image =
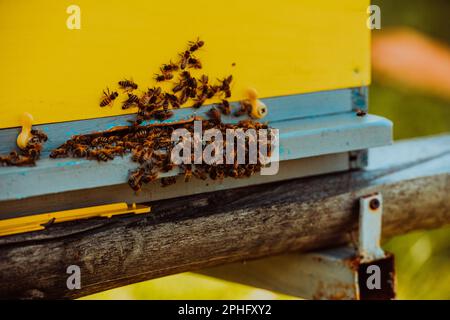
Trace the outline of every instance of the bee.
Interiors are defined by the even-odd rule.
[[[188,43],[190,52],[194,52],[200,48],[204,45],[204,41],[203,41],[198,38],[197,39],[196,41],[191,41]]]
[[[136,120],[139,124],[143,122],[141,121],[148,120],[152,119],[153,115],[155,112],[154,110],[150,111],[144,110],[140,110],[138,114],[138,116]]]
[[[231,97],[231,92],[230,85],[233,79],[233,76],[231,75],[219,81],[221,82],[220,89],[225,94],[225,98],[227,98]]]
[[[235,117],[239,117],[243,115],[248,114],[251,112],[252,106],[250,102],[251,101],[245,100],[241,101],[240,102],[240,109],[235,112],[234,115]]]
[[[101,150],[98,155],[98,159],[105,162],[109,160],[113,160],[114,158],[114,154],[111,149],[101,149]]]
[[[33,139],[35,139],[35,142],[46,142],[48,140],[48,136],[42,131],[40,130],[33,129],[30,131],[33,136],[32,140]]]
[[[200,97],[196,99],[195,98],[194,103],[192,107],[198,109],[196,108],[200,108],[203,105],[206,100],[206,97]]]
[[[77,145],[75,149],[73,151],[73,156],[81,158],[87,157],[88,155],[88,151],[86,146],[81,145]]]
[[[179,66],[171,61],[170,60],[169,64],[164,64],[161,68],[162,72],[172,72],[177,71],[179,70]]]
[[[152,95],[147,92],[146,92],[139,98],[138,105],[138,106],[142,107],[147,106],[150,102],[151,97],[152,99]]]
[[[158,98],[161,94],[162,90],[161,87],[152,87],[154,88],[150,88],[148,89],[148,93],[151,97],[155,97]]]
[[[179,55],[181,59],[180,62],[180,67],[183,71],[185,69],[189,59],[191,56],[191,52],[188,50],[183,53],[180,53]]]
[[[207,99],[209,99],[213,98],[220,89],[220,87],[219,86],[211,85],[210,87],[209,85],[208,92],[207,90],[206,95]]]
[[[195,169],[192,173],[195,177],[202,180],[206,180],[207,178],[206,172],[202,169]]]
[[[197,69],[201,69],[202,68],[202,64],[201,64],[200,60],[194,57],[190,57],[188,60],[188,66],[191,68]]]
[[[161,105],[164,111],[168,111],[169,105],[169,101],[165,96],[161,102]]]
[[[208,88],[209,77],[207,75],[203,74],[198,80],[198,81],[200,84],[199,88],[201,89]]]
[[[165,177],[161,179],[161,185],[162,187],[166,187],[176,183],[176,177],[172,176],[173,177]]]
[[[138,103],[140,99],[139,98],[138,96],[134,94],[128,93],[128,99],[123,102],[122,109],[127,109],[131,107],[133,105]]]
[[[29,157],[34,160],[38,160],[39,157],[42,149],[42,145],[39,143],[29,143],[26,149],[23,153],[24,155]]]
[[[173,112],[169,111],[161,110],[157,110],[153,115],[154,118],[160,121],[163,121],[168,119],[172,117],[173,116]]]
[[[118,82],[118,83],[121,88],[122,89],[126,91],[130,91],[135,90],[139,87],[138,86],[134,81],[125,79]]]
[[[143,139],[147,137],[148,136],[148,132],[146,128],[143,128],[139,130],[135,133],[135,137],[139,139]]]
[[[49,158],[57,158],[66,157],[68,156],[68,152],[67,149],[63,148],[58,148],[53,150],[52,150],[49,156],[51,157]]]
[[[168,72],[163,72],[160,74],[155,74],[155,75],[154,79],[158,82],[162,82],[167,80],[171,80],[173,78],[173,74]]]
[[[91,145],[95,146],[103,144],[105,144],[109,143],[109,139],[107,137],[101,136],[96,138],[91,141]]]
[[[10,165],[19,166],[34,165],[35,163],[35,159],[31,158],[33,157],[19,155],[16,157],[11,157],[8,164]]]
[[[103,97],[100,103],[100,107],[110,106],[112,105],[114,100],[118,97],[118,93],[114,91],[112,92],[111,93],[108,87],[105,92],[104,90],[103,93]]]
[[[140,168],[130,173],[128,180],[128,183],[131,188],[136,192],[140,190],[142,185],[142,178],[145,172],[144,169]]]
[[[221,120],[221,113],[218,109],[214,108],[212,108],[207,112],[207,116],[212,120],[220,122]]]
[[[180,105],[178,101],[178,97],[174,95],[169,93],[165,93],[165,99],[171,104],[173,108],[180,108]]]
[[[158,179],[158,174],[159,173],[151,171],[153,172],[146,173],[143,175],[141,181],[146,184],[149,183]]]
[[[185,88],[181,93],[179,98],[178,101],[180,105],[182,105],[187,102],[188,98],[189,99],[190,92],[189,90],[191,89]]]
[[[172,88],[172,92],[175,93],[179,92],[180,91],[184,88],[185,85],[184,82],[181,82],[179,83],[175,86]]]
[[[112,147],[111,151],[114,155],[115,154],[122,156],[125,154],[125,148],[122,146],[117,146],[113,148]]]
[[[223,99],[221,105],[220,103],[218,107],[222,114],[226,115],[230,115],[231,111],[231,107],[229,101],[225,99]]]
[[[186,80],[186,85],[190,88],[194,90],[197,88],[197,80],[195,78],[191,77]]]
[[[182,167],[184,171],[184,180],[185,182],[189,182],[192,176],[192,165],[188,165],[190,164],[186,165],[182,165],[184,166]]]
[[[356,108],[356,114],[358,117],[362,117],[366,115],[367,113],[367,112],[363,110],[358,108],[357,110]]]

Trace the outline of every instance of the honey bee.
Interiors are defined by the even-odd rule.
[[[181,59],[180,60],[180,67],[183,71],[185,69],[189,59],[191,56],[191,52],[188,50],[183,53],[180,53],[179,55]]]
[[[138,88],[138,86],[134,81],[125,79],[118,82],[118,83],[121,88],[122,89],[126,91],[130,91],[134,90]]]
[[[230,85],[233,79],[233,76],[231,75],[219,81],[221,82],[220,89],[225,95],[225,98],[227,98],[231,97],[231,90]]]
[[[131,188],[136,192],[140,190],[142,185],[142,178],[145,172],[144,169],[140,168],[130,173],[128,180],[128,183]]]
[[[139,139],[142,139],[147,137],[148,136],[148,132],[146,128],[141,128],[143,129],[140,129],[135,133],[135,137]]]
[[[21,155],[13,156],[10,155],[10,157],[7,164],[10,165],[19,166],[34,165],[36,160],[29,156],[25,156]]]
[[[180,108],[180,105],[178,101],[178,97],[174,95],[169,93],[165,93],[165,99],[171,104],[173,108]]]
[[[151,97],[155,97],[158,98],[161,94],[162,90],[161,87],[152,87],[154,88],[150,88],[148,89],[148,93]],[[153,102],[155,101],[150,101]]]
[[[182,90],[183,89],[185,84],[183,83],[185,82],[181,82],[179,83],[175,86],[172,88],[172,92],[175,93],[176,93]]]
[[[225,99],[223,99],[221,105],[220,103],[218,107],[222,114],[226,115],[230,115],[231,111],[231,107],[229,101]]]
[[[211,85],[210,87],[209,85],[208,92],[207,90],[206,95],[207,99],[209,99],[213,98],[220,89],[220,87],[219,86]]]
[[[25,151],[23,152],[24,156],[30,157],[34,161],[38,159],[40,155],[42,149],[42,145],[39,143],[29,143]]]
[[[101,149],[100,154],[99,152],[98,158],[103,161],[112,160],[114,159],[114,154],[112,150],[110,149]]]
[[[145,173],[142,177],[141,181],[146,184],[156,180],[158,179],[158,173],[152,171],[148,173]]]
[[[73,156],[81,158],[87,157],[88,153],[87,147],[82,145],[77,145],[75,149],[73,151]]]
[[[192,165],[186,164],[188,165],[183,165],[182,168],[184,172],[184,180],[185,182],[189,182],[192,176]]]
[[[192,173],[195,177],[202,180],[206,180],[207,179],[207,175],[205,171],[202,169],[198,169],[196,168]]]
[[[109,88],[107,88],[106,91],[103,91],[103,97],[100,103],[100,107],[110,106],[112,105],[114,100],[118,97],[118,93],[114,91],[115,92],[110,92]]]
[[[169,111],[161,110],[157,110],[153,115],[154,118],[160,121],[163,121],[168,119],[172,117],[173,116],[173,112]]]
[[[191,90],[195,92],[196,87],[197,89],[197,80],[195,78],[191,77],[186,80],[186,85],[190,88],[194,90]],[[192,98],[192,95],[191,96]]]
[[[198,88],[202,93],[206,93],[207,92],[209,88],[208,85],[209,79],[207,75],[203,74],[199,79],[198,81],[200,84]]]
[[[194,57],[190,57],[188,60],[188,66],[191,68],[197,69],[201,69],[202,68],[202,64],[201,64],[200,60]]]
[[[43,131],[35,129],[33,129],[30,131],[33,136],[34,141],[32,142],[46,142],[48,139],[48,137]]]
[[[138,105],[140,107],[144,107],[146,106],[150,103],[150,99],[153,97],[147,92],[146,92],[139,98]]]
[[[356,114],[358,117],[362,117],[366,115],[367,113],[367,112],[363,110],[358,108],[357,110],[356,108]]]
[[[191,52],[195,52],[196,51],[204,45],[204,41],[203,41],[198,38],[197,39],[196,41],[191,41],[188,43],[189,47],[189,51]]]
[[[107,137],[101,136],[96,138],[91,141],[91,145],[97,146],[98,145],[105,144],[109,143],[109,139]]]
[[[67,157],[68,155],[68,150],[64,148],[59,148],[52,150],[49,156],[51,157],[49,158],[56,158]]]
[[[180,105],[182,105],[187,102],[188,98],[189,99],[190,92],[189,90],[191,89],[185,88],[181,93],[179,98],[178,101]]]
[[[172,72],[177,71],[179,70],[179,66],[171,61],[170,60],[169,64],[164,64],[161,68],[162,72]]]
[[[162,187],[166,187],[176,183],[176,177],[172,176],[173,177],[165,177],[161,179],[161,185]]]
[[[220,122],[221,118],[221,113],[218,109],[214,108],[211,108],[207,113],[207,115],[211,120],[218,121]]]
[[[173,74],[169,72],[163,72],[160,74],[155,74],[155,75],[154,79],[158,82],[162,82],[164,81],[171,80],[173,78]]]
[[[127,109],[134,105],[138,103],[140,99],[137,95],[129,93],[128,94],[128,99],[123,102],[122,109]]]
[[[113,148],[112,147],[111,152],[114,154],[122,156],[125,154],[125,148],[122,146],[117,146]]]
[[[235,117],[239,117],[243,115],[248,114],[251,112],[252,106],[250,102],[251,101],[245,100],[241,101],[240,102],[240,109],[237,110],[234,114]]]
[[[196,99],[195,98],[194,103],[192,107],[198,109],[196,108],[200,108],[203,105],[206,100],[206,97],[200,97]]]

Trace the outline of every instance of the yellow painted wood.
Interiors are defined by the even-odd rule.
[[[221,77],[233,73],[235,81],[233,85],[234,100],[240,99],[245,89],[252,87],[257,89],[261,97],[286,95],[366,85],[370,83],[370,65],[369,58],[370,32],[366,27],[366,10],[370,0],[281,0],[276,2],[267,0],[188,1],[180,0],[130,0],[126,1],[100,0],[55,1],[51,0],[19,0],[0,2],[0,112],[0,128],[18,126],[22,112],[31,112],[37,124],[124,114],[118,102],[111,108],[100,108],[98,104],[102,90],[107,86],[115,90],[118,80],[130,76],[142,87],[153,85],[153,75],[161,64],[176,59],[176,53],[184,49],[186,42],[199,36],[207,43],[199,54],[205,67],[204,72],[213,77]],[[70,30],[66,27],[67,7],[76,3],[81,9],[81,30]],[[117,100],[124,100],[122,93]]]
[[[121,215],[130,213],[139,214],[150,212],[151,208],[147,206],[132,204],[134,205],[129,206],[125,203],[113,203],[113,204],[89,207],[42,214],[26,216],[22,217],[0,220],[0,236],[9,235],[46,229],[45,228],[45,223],[57,223],[97,217],[101,217],[110,218],[116,215]]]

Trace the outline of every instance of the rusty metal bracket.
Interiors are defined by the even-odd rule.
[[[200,273],[212,276],[308,299],[345,299],[368,300],[395,299],[395,282],[394,259],[392,254],[384,252],[380,246],[380,242],[382,223],[382,196],[378,192],[360,198],[358,244],[353,246],[349,245],[305,254],[289,254],[252,261],[248,261],[244,264],[240,263],[204,270]]]

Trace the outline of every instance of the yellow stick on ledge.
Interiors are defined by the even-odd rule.
[[[14,234],[41,230],[45,229],[46,225],[64,222],[97,217],[102,217],[111,218],[112,216],[132,213],[137,214],[147,213],[151,211],[151,208],[147,206],[134,204],[129,206],[125,203],[113,203],[115,204],[104,205],[68,210],[57,212],[32,215],[23,217],[0,220],[0,236],[10,235]]]

